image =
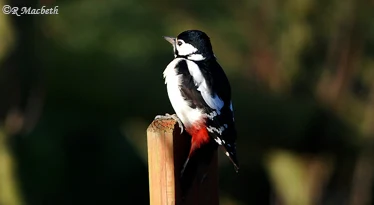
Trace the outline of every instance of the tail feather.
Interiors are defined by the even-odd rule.
[[[199,149],[196,149],[193,153],[189,155],[183,166],[181,173],[181,186],[183,195],[187,194],[188,191],[195,180],[198,176],[198,170],[201,170],[202,166],[204,168],[208,168],[214,156],[215,150],[217,149],[217,145],[213,143],[203,144]]]
[[[236,172],[238,172],[240,167],[239,166],[239,162],[237,158],[236,150],[236,146],[235,143],[233,144],[225,144],[222,146],[221,146],[225,153],[233,164]]]

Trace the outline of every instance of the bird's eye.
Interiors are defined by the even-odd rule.
[[[179,46],[181,46],[183,43],[180,41],[178,41],[177,44]]]

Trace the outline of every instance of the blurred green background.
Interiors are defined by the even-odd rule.
[[[161,36],[165,35],[174,36],[187,29],[201,29],[210,36],[216,56],[231,81],[238,134],[238,152],[241,169],[237,175],[227,159],[220,153],[220,205],[270,204],[283,205],[345,204],[356,205],[374,204],[374,188],[374,2],[369,0],[283,0],[218,1],[126,0],[70,0],[14,0],[10,1],[0,0],[1,5],[58,8],[58,15],[6,15],[0,12],[0,205],[20,205],[149,204],[146,141],[146,128],[156,115],[173,111],[167,97],[162,72],[173,57],[172,48]]]

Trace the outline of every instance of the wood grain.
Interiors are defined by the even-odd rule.
[[[183,199],[180,184],[180,175],[181,169],[188,155],[190,146],[190,138],[188,134],[180,134],[180,129],[174,119],[155,119],[150,125],[147,130],[148,161],[149,181],[150,205],[218,205],[219,203],[218,190],[217,153],[215,153],[212,161],[208,167],[198,167],[198,171],[190,189]]]

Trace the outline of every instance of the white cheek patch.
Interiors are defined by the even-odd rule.
[[[192,45],[187,43],[183,43],[181,46],[177,45],[176,46],[177,51],[178,49],[178,54],[181,56],[185,56],[195,53],[198,49],[193,46]],[[181,41],[183,40],[178,40]]]
[[[193,55],[189,55],[187,58],[187,59],[197,61],[205,60],[205,57],[203,55],[199,54],[191,54]]]

